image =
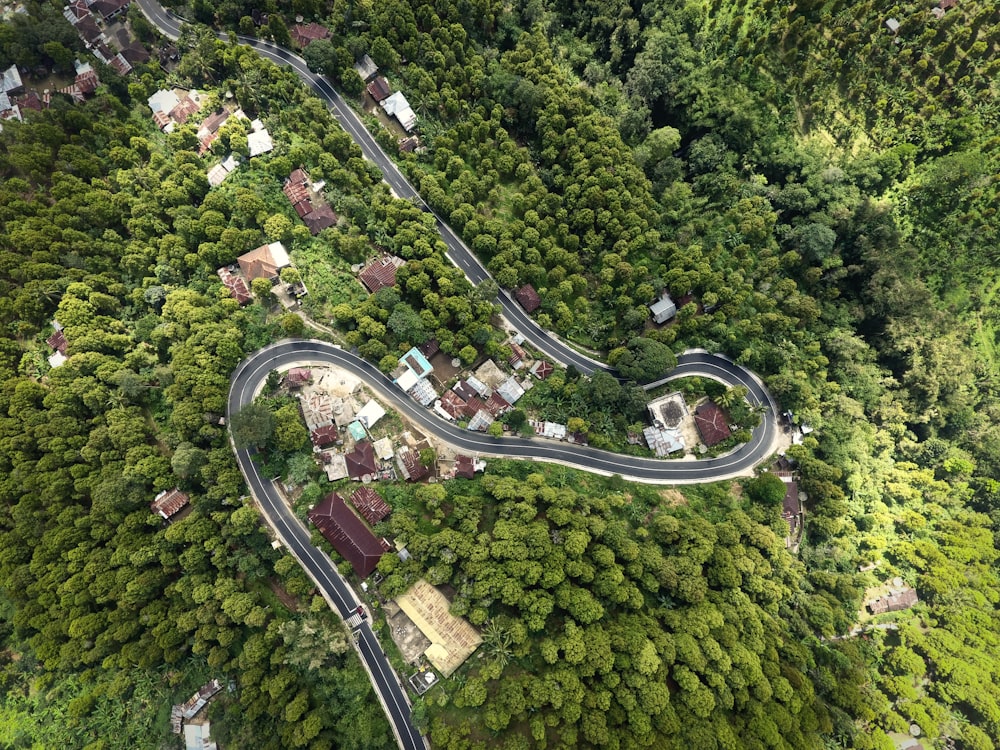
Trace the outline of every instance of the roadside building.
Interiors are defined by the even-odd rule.
[[[695,409],[695,424],[704,444],[709,447],[713,447],[729,437],[731,433],[726,416],[722,409],[710,401],[706,401]]]
[[[371,575],[388,546],[375,537],[361,519],[350,510],[340,495],[334,491],[308,512],[308,518],[341,556],[351,564],[356,574],[363,579]]]
[[[363,518],[372,526],[382,521],[392,512],[391,508],[379,494],[372,488],[366,486],[356,489],[350,496],[351,502]]]
[[[515,298],[521,305],[525,311],[529,313],[533,312],[539,308],[541,304],[540,298],[537,292],[531,284],[526,284],[516,290],[514,294]]]

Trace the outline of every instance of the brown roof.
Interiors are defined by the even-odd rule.
[[[293,207],[300,219],[303,218],[314,210],[311,202],[307,199],[303,199],[293,203]]]
[[[60,330],[55,332],[46,339],[47,344],[53,349],[65,355],[66,355],[68,347],[68,342],[63,331]]]
[[[477,395],[473,395],[472,397],[468,398],[465,409],[466,413],[470,418],[479,412],[486,409],[485,405]]]
[[[67,10],[76,18],[77,22],[90,16],[90,10],[85,0],[74,0],[67,6]]]
[[[783,515],[786,519],[798,515],[801,511],[801,506],[799,500],[797,483],[793,481],[791,482],[786,482],[786,493],[783,502]]]
[[[474,460],[470,457],[458,455],[455,459],[455,475],[458,476],[469,479],[473,479],[475,474],[474,465]]]
[[[85,42],[94,43],[103,35],[96,22],[90,15],[79,20],[75,25],[79,35],[83,38]]]
[[[530,313],[536,310],[540,305],[540,298],[537,292],[531,284],[526,284],[515,291],[515,296],[517,300],[526,311]]]
[[[390,514],[392,509],[379,494],[369,487],[360,487],[354,491],[350,497],[351,502],[368,523],[373,526],[380,522]]]
[[[223,110],[209,114],[202,122],[199,128],[213,134],[217,132],[228,119],[230,115],[228,111],[224,109]]]
[[[132,66],[120,52],[110,59],[109,66],[117,72],[118,74],[123,76],[128,74],[132,70]]]
[[[512,341],[510,347],[512,353],[508,360],[509,364],[513,365],[525,359],[526,358],[526,354],[522,347]]]
[[[308,176],[301,168],[293,171],[286,180],[283,189],[283,191],[290,202],[294,204],[304,200],[308,200],[310,196],[308,184]]]
[[[453,386],[453,389],[463,400],[468,401],[474,398],[478,399],[478,392],[464,380],[457,383]]]
[[[505,412],[511,409],[511,404],[498,393],[497,392],[493,392],[485,403],[486,410],[489,411],[492,416],[496,417]]]
[[[695,409],[695,423],[705,445],[711,447],[730,437],[730,429],[724,412],[715,404],[711,402],[705,402]]]
[[[391,93],[391,89],[385,77],[379,75],[367,85],[367,91],[375,101],[380,102],[389,97]]]
[[[916,591],[912,589],[906,589],[906,590],[894,592],[874,600],[867,605],[872,614],[877,614],[898,611],[911,607],[919,600]]]
[[[76,75],[75,84],[83,94],[94,93],[100,82],[96,73],[92,70]]]
[[[441,407],[454,418],[459,419],[465,415],[466,401],[454,391],[449,389],[441,397]]]
[[[362,477],[376,473],[378,468],[374,454],[372,443],[367,440],[362,440],[357,443],[354,450],[345,456],[348,469],[348,473],[350,478],[357,481],[362,479]]]
[[[36,90],[31,90],[17,99],[17,102],[22,109],[27,109],[40,111],[44,108],[43,103]]]
[[[306,24],[296,24],[290,31],[290,35],[294,43],[298,46],[304,48],[313,41],[320,39],[325,39],[331,36],[329,29],[317,23],[308,23]]]
[[[189,496],[182,492],[177,488],[159,493],[150,505],[152,511],[159,514],[163,519],[169,519],[189,503]]]
[[[133,42],[122,48],[121,54],[132,64],[140,64],[148,62],[150,58],[150,54],[146,48],[139,42]]]
[[[418,349],[425,357],[430,358],[440,350],[440,346],[438,341],[436,338],[432,338],[419,346]]]
[[[362,282],[369,290],[373,294],[383,288],[395,286],[396,280],[396,274],[397,270],[391,259],[387,257],[383,257],[375,260],[361,271],[359,277]]]
[[[175,107],[169,113],[170,118],[179,124],[183,124],[189,119],[191,115],[195,113],[199,110],[199,106],[186,95],[185,95]]]
[[[414,482],[418,481],[429,474],[429,469],[421,463],[418,452],[405,446],[398,451],[397,455],[399,459],[405,466],[408,480]]]
[[[323,447],[335,443],[339,438],[339,431],[336,425],[327,425],[314,429],[309,435],[314,446],[319,447]]]
[[[541,380],[545,379],[554,372],[554,368],[552,364],[544,360],[538,360],[531,370],[531,373]]]
[[[95,0],[90,7],[92,11],[99,13],[106,21],[126,9],[130,4],[131,0]]]
[[[325,229],[336,225],[338,216],[329,205],[324,204],[315,208],[309,213],[302,217],[311,234],[315,235]]]
[[[246,278],[251,281],[257,278],[265,278],[272,280],[278,277],[279,271],[269,245],[262,245],[254,250],[238,257],[237,261]]]
[[[341,556],[350,562],[356,574],[362,578],[367,578],[374,570],[384,551],[383,546],[362,521],[349,509],[340,495],[335,492],[329,495],[308,513],[308,517]]]

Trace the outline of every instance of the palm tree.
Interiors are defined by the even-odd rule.
[[[486,652],[502,669],[508,664],[513,654],[512,649],[512,640],[509,632],[495,620],[489,620],[483,632],[483,641]]]

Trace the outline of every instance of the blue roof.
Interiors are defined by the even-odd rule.
[[[361,440],[366,439],[367,435],[365,428],[360,421],[355,420],[348,425],[348,431],[355,440]]]
[[[417,347],[412,347],[400,360],[409,367],[418,377],[422,378],[432,372],[433,368],[426,357]]]

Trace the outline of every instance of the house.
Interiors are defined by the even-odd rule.
[[[52,324],[55,332],[46,339],[46,343],[54,350],[65,356],[68,351],[68,341],[65,335],[63,327],[57,320],[53,319]]]
[[[93,48],[103,41],[105,37],[102,31],[94,19],[88,13],[88,16],[77,21],[74,25],[78,34],[84,42],[87,47]]]
[[[305,396],[299,395],[300,405],[306,425],[310,430],[333,423],[336,410],[339,405],[342,413],[344,409],[343,401],[338,399],[339,404],[335,404],[332,398],[328,393],[313,392]],[[348,421],[354,420],[352,412]],[[342,426],[338,422],[338,427]]]
[[[475,383],[484,383],[487,389],[494,388],[498,387],[503,381],[507,379],[507,374],[495,363],[493,359],[487,359],[475,370],[474,375],[475,382],[473,385],[478,388]],[[481,392],[480,395],[485,397],[490,392],[487,390],[485,392]]]
[[[330,38],[331,34],[330,30],[326,27],[316,23],[308,23],[304,24],[296,24],[289,30],[291,39],[294,45],[303,49],[316,40]]]
[[[329,205],[325,203],[318,207],[314,205],[313,210],[301,217],[312,235],[314,236],[320,233],[324,229],[336,226],[338,220],[338,216]]]
[[[310,438],[313,445],[317,450],[330,445],[340,441],[340,434],[336,425],[329,424],[313,429],[310,433]]]
[[[404,264],[403,260],[394,256],[387,255],[375,259],[360,272],[359,278],[372,295],[383,288],[395,286],[396,281],[396,273],[398,268]]]
[[[466,401],[453,390],[449,389],[442,394],[439,402],[442,409],[453,419],[462,419],[465,415]]]
[[[386,413],[385,409],[374,399],[370,399],[362,408],[361,410],[357,412],[356,419],[365,427],[370,430]]]
[[[0,92],[13,96],[22,93],[24,89],[23,83],[18,69],[16,63],[3,71],[2,79],[0,79]]]
[[[364,425],[359,420],[355,420],[347,425],[348,434],[356,441],[360,441],[364,440],[368,437],[368,433]]]
[[[283,191],[296,212],[306,225],[314,236],[324,229],[336,225],[338,217],[329,205],[311,188],[309,174],[301,167],[292,172],[285,181]]]
[[[471,375],[466,378],[465,384],[473,389],[479,397],[485,398],[490,394],[490,389],[488,385],[474,375]]]
[[[386,550],[361,519],[352,512],[338,493],[333,492],[308,512],[308,518],[331,544],[337,552],[351,564],[356,574],[361,578],[367,578],[375,569],[381,556]]]
[[[220,163],[208,170],[207,175],[207,180],[212,187],[216,187],[222,183],[231,173],[237,169],[240,163],[237,156],[231,153]]]
[[[484,408],[476,412],[469,422],[467,428],[472,431],[480,431],[485,432],[494,421],[494,417]]]
[[[249,153],[249,157],[252,158],[269,152],[273,150],[273,142],[267,130],[261,126],[260,128],[254,130],[247,135],[247,141]],[[260,122],[255,120],[254,122]]]
[[[474,478],[475,473],[485,471],[486,466],[485,462],[474,459],[474,458],[458,454],[455,458],[455,465],[454,472],[455,476],[470,479]]]
[[[380,103],[388,98],[391,93],[391,88],[386,78],[382,76],[378,76],[367,85],[366,89],[369,94],[375,101]]]
[[[284,385],[290,389],[297,389],[311,382],[312,378],[312,371],[308,368],[297,367],[289,370],[285,375],[283,381]]]
[[[541,303],[540,298],[537,292],[531,284],[526,284],[515,291],[514,296],[528,314],[533,312],[539,308]]]
[[[145,64],[150,60],[150,53],[140,42],[134,41],[124,46],[121,51],[121,55],[132,65]]]
[[[788,522],[789,528],[789,539],[793,539],[797,536],[801,526],[801,517],[802,509],[797,482],[787,478],[783,478],[786,488],[786,493],[783,499],[782,510],[782,517]]]
[[[403,446],[396,452],[395,459],[403,477],[407,480],[413,482],[419,481],[428,475],[430,471],[421,461],[417,451],[407,446]]]
[[[918,596],[915,590],[907,587],[903,589],[891,590],[889,594],[869,602],[867,606],[871,614],[875,615],[890,612],[900,611],[911,607],[918,602]]]
[[[407,389],[407,393],[416,401],[424,406],[430,406],[437,398],[437,394],[432,384],[426,378],[420,378],[411,387]]]
[[[320,454],[325,472],[329,481],[333,482],[342,479],[349,478],[348,470],[344,454],[334,451],[325,451]]]
[[[389,437],[384,437],[374,442],[373,447],[375,454],[379,460],[392,460],[394,453],[392,442]]]
[[[565,440],[567,436],[567,426],[562,424],[546,421],[541,421],[529,420],[529,425],[534,429],[536,436],[539,436],[554,439]]]
[[[513,376],[511,376],[497,387],[497,391],[509,404],[513,405],[524,395],[525,391]]]
[[[403,369],[409,369],[418,379],[425,378],[433,372],[433,368],[426,356],[422,353],[418,347],[413,347],[399,359],[399,366],[394,373],[394,376]]]
[[[668,293],[663,293],[656,302],[649,306],[652,314],[654,323],[661,324],[666,322],[675,316],[677,308],[675,304]]]
[[[361,481],[366,477],[371,477],[377,473],[378,467],[371,442],[366,439],[357,442],[353,451],[345,455],[348,471],[348,475],[352,480]]]
[[[707,401],[695,408],[695,424],[704,444],[708,447],[713,447],[730,436],[731,432],[724,412],[714,403]]]
[[[523,362],[527,357],[526,353],[522,347],[512,341],[509,345],[512,353],[508,359],[508,363],[515,369],[519,369],[523,367]]]
[[[252,281],[258,278],[264,278],[274,282],[279,278],[280,270],[292,264],[286,250],[281,242],[274,242],[259,247],[252,251],[238,257],[237,261],[241,270],[248,280]]]
[[[73,0],[70,4],[64,7],[63,14],[69,22],[75,26],[81,21],[90,17],[90,10],[87,4],[86,0]]]
[[[647,409],[654,425],[658,427],[677,428],[688,413],[684,397],[678,390],[657,398],[647,403]]]
[[[654,451],[657,456],[664,457],[674,452],[683,450],[685,446],[683,438],[679,430],[672,428],[666,428],[658,426],[650,426],[643,429],[643,434],[650,449]]]
[[[890,18],[885,21],[886,27],[894,34],[898,33],[900,26],[900,22],[895,18]]]
[[[391,513],[392,509],[379,494],[369,487],[364,486],[355,490],[350,497],[351,502],[363,518],[372,526],[382,521]]]
[[[170,490],[160,492],[154,499],[150,505],[151,510],[155,513],[159,514],[164,520],[168,520],[176,514],[189,503],[189,496],[178,489],[178,487]]]
[[[167,115],[180,103],[180,99],[178,95],[171,90],[160,89],[147,99],[147,103],[154,115],[161,112]]]
[[[554,372],[554,368],[552,364],[543,360],[537,360],[529,371],[533,375],[540,380],[544,380]]]
[[[499,392],[494,392],[488,398],[484,405],[487,411],[494,417],[498,417],[511,410],[512,406]]]
[[[368,54],[364,54],[354,65],[355,70],[363,81],[367,81],[375,75],[378,71],[378,67]]]
[[[201,687],[190,699],[180,706],[181,710],[181,714],[184,719],[189,719],[194,718],[223,687],[221,681],[217,679],[213,680]]]
[[[100,15],[100,16],[105,23],[109,23],[127,10],[131,3],[131,0],[94,0],[90,6],[91,11]]]
[[[482,644],[482,637],[467,621],[451,614],[449,600],[435,587],[421,579],[396,599],[397,605],[431,643],[424,653],[430,663],[447,678]]]
[[[386,98],[381,103],[382,108],[388,116],[394,116],[406,132],[412,131],[416,124],[416,116],[405,97],[401,92],[397,91]]]
[[[249,303],[252,299],[252,295],[243,278],[235,273],[230,267],[224,267],[217,270],[217,273],[220,277],[223,283],[229,290],[232,297],[236,299],[241,306]]]
[[[218,750],[217,743],[211,739],[210,734],[211,725],[209,721],[205,720],[197,723],[188,723],[183,726],[183,730],[185,742],[185,750]]]
[[[408,137],[401,139],[398,144],[399,150],[405,153],[413,153],[420,144],[419,138],[415,136],[408,136]]]

